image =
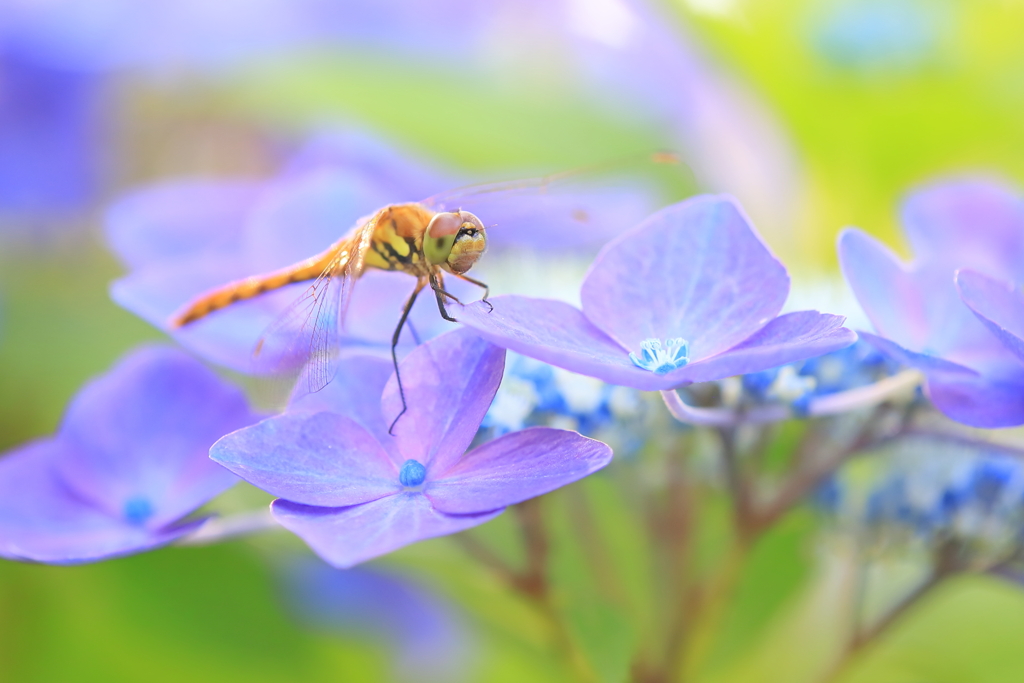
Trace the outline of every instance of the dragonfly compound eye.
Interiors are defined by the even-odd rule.
[[[486,231],[481,221],[474,215],[465,211],[460,211],[462,221],[446,261],[448,267],[453,273],[460,274],[467,272],[476,262],[484,252],[486,248]]]
[[[440,265],[446,263],[463,223],[462,217],[458,213],[444,212],[435,215],[428,224],[424,238],[423,249],[427,259],[431,265]]]

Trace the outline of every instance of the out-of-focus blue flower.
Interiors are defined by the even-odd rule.
[[[936,51],[945,17],[942,6],[920,0],[845,0],[830,4],[816,19],[812,28],[811,40],[816,51],[832,64],[838,67],[867,74],[903,72],[919,67],[932,57]]]
[[[585,435],[610,443],[618,455],[625,455],[639,448],[649,435],[650,423],[648,406],[642,394],[634,389],[609,385],[597,379],[567,371],[518,354],[509,354],[502,382],[481,426],[492,436],[499,436],[533,426],[543,426],[575,430]]]
[[[41,220],[58,219],[91,206],[114,170],[112,131],[117,118],[116,100],[110,96],[116,74],[127,72],[148,77],[185,70],[207,74],[238,64],[243,58],[258,59],[284,49],[306,49],[336,38],[345,14],[330,0],[229,0],[221,2],[198,0],[50,0],[46,1],[0,0],[0,228],[37,230]]]
[[[1024,540],[1024,467],[1016,456],[993,444],[964,444],[935,437],[915,436],[903,438],[878,453],[874,474],[855,476],[843,470],[835,479],[831,510],[842,521],[871,529],[882,539],[912,538],[929,543],[956,541],[979,559],[997,559],[1015,552]]]
[[[928,395],[935,405],[951,418],[976,427],[1003,427],[1024,423],[1024,364],[961,300],[953,279],[957,269],[976,269],[1000,280],[1017,284],[1024,281],[1024,204],[1017,195],[997,185],[978,181],[952,181],[920,190],[907,199],[903,212],[904,224],[917,258],[906,265],[878,241],[857,230],[847,230],[839,238],[839,251],[843,272],[878,334],[862,333],[862,337],[899,363],[923,370],[927,377]]]
[[[106,129],[103,122],[104,89],[100,78],[91,73],[40,65],[5,47],[0,38],[0,231],[24,225],[36,228],[42,217],[58,217],[85,206],[99,190]]]
[[[285,570],[285,586],[288,603],[299,619],[313,627],[339,633],[348,637],[373,638],[389,646],[396,678],[400,681],[455,681],[465,679],[470,662],[470,637],[453,606],[418,584],[399,575],[362,568],[339,570],[316,560],[293,561]]]
[[[816,398],[874,384],[891,375],[898,369],[897,365],[868,343],[859,340],[851,346],[795,363],[754,373],[743,375],[738,378],[738,391],[732,388],[737,379],[730,378],[723,381],[722,393],[724,402],[730,405],[738,404],[753,405],[779,403],[791,406],[797,415],[805,414],[811,402]]]
[[[584,477],[605,466],[612,459],[609,446],[572,432],[538,427],[503,436],[466,453],[501,381],[505,353],[466,330],[456,330],[417,347],[400,366],[407,412],[401,414],[402,399],[393,376],[381,399],[381,411],[288,413],[227,436],[214,445],[210,457],[262,489],[280,497],[271,507],[279,523],[304,539],[319,555],[335,566],[348,567],[424,539],[457,532],[493,519],[507,506],[546,493]],[[393,423],[393,437],[387,426]]]
[[[606,245],[591,268],[581,288],[582,310],[558,301],[511,296],[493,298],[493,309],[482,303],[461,307],[455,317],[493,342],[530,357],[614,384],[645,390],[661,390],[769,369],[848,346],[856,340],[854,333],[842,327],[843,318],[809,310],[778,316],[789,290],[789,277],[783,265],[769,252],[731,198],[702,196],[668,207]]]
[[[234,475],[209,460],[208,449],[217,438],[258,419],[248,408],[244,396],[191,357],[168,347],[147,347],[129,354],[105,375],[87,384],[70,404],[58,435],[22,446],[0,459],[0,556],[58,564],[85,562],[145,550],[167,543],[195,529],[201,522],[178,524],[180,519],[238,481]]]

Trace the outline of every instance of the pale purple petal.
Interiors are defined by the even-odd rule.
[[[844,348],[856,342],[857,334],[843,327],[844,317],[812,311],[800,311],[783,315],[773,320],[747,340],[733,348],[717,356],[688,365],[679,372],[679,376],[684,377],[690,382],[703,382],[770,369]]]
[[[510,434],[491,441],[468,453],[450,470],[428,484],[425,493],[436,509],[453,514],[479,513],[514,504],[546,493],[578,480],[606,466],[612,458],[612,450],[605,443],[584,437],[575,432],[541,427],[535,427]]]
[[[992,333],[1020,360],[1024,363],[1024,295],[1019,287],[993,279],[980,273],[968,270],[960,270],[957,275],[957,286],[963,301]]]
[[[437,511],[422,493],[407,492],[363,504],[340,508],[311,507],[276,499],[272,505],[273,516],[280,524],[303,539],[318,555],[334,566],[346,568],[390,552],[409,544],[430,538],[458,532],[489,521],[501,513],[503,509],[472,515],[449,515]]]
[[[61,564],[87,562],[150,549],[167,543],[193,530],[202,520],[188,525],[153,529],[144,524],[131,524],[119,515],[111,515],[76,496],[56,472],[57,461],[77,454],[72,446],[57,439],[45,439],[24,446],[0,459],[0,555],[7,558]]]
[[[241,232],[252,205],[261,191],[261,184],[249,182],[214,182],[197,180],[156,185],[124,196],[108,210],[105,223],[107,241],[123,262],[131,268],[141,268],[168,260],[203,253],[229,254],[239,249]]]
[[[446,471],[452,463],[463,455],[475,436],[499,386],[504,368],[504,350],[484,340],[470,330],[460,329],[445,334],[414,349],[400,365],[402,384],[408,409],[394,425],[393,440],[402,459],[414,459],[427,466],[429,478],[436,472]],[[400,412],[402,407],[396,378],[392,375],[381,398],[382,413],[390,426]]]
[[[388,427],[382,415],[378,398],[382,393],[393,371],[391,358],[362,354],[353,354],[340,358],[337,362],[337,376],[319,392],[307,393],[289,403],[288,412],[314,413],[326,411],[349,417],[360,424],[383,444],[390,440],[387,434]],[[296,385],[302,385],[304,381],[301,377]]]
[[[360,219],[373,213],[389,203],[403,199],[350,169],[324,167],[267,184],[265,190],[253,207],[243,234],[243,251],[254,273],[267,272],[289,266],[322,252],[355,227]]]
[[[87,384],[69,405],[59,436],[69,444],[69,451],[60,461],[61,474],[82,498],[115,516],[126,514],[126,505],[141,504],[148,507],[147,526],[153,529],[183,516],[238,481],[229,471],[208,460],[209,447],[222,435],[256,421],[257,417],[249,410],[243,394],[193,358],[171,347],[144,347],[123,358],[111,371]]]
[[[974,427],[985,428],[998,428],[1024,425],[1024,382],[1001,382],[985,376],[949,375],[929,375],[927,387],[928,396],[938,409],[952,419]]]
[[[456,316],[459,321],[493,343],[519,353],[574,372],[598,378],[610,383],[645,390],[667,389],[683,383],[678,374],[681,369],[661,375],[636,367],[630,359],[628,352],[587,320],[583,313],[571,305],[558,301],[507,295],[490,299],[493,309],[480,302],[458,309]]]
[[[227,435],[215,443],[210,451],[210,458],[256,486],[274,495],[299,503],[310,505],[338,507],[368,502],[398,492],[401,488],[397,468],[372,434],[348,417],[324,412],[313,414],[284,414]]]
[[[1016,193],[998,183],[980,180],[954,180],[934,184],[917,191],[908,196],[902,208],[903,225],[918,259],[943,263],[949,271],[961,268],[973,268],[990,274],[1001,279],[1016,280],[1024,278],[1024,204]]]
[[[888,339],[863,331],[858,331],[859,337],[899,364],[919,369],[925,372],[941,372],[949,374],[960,374],[971,376],[978,374],[976,370],[930,354],[911,351]]]
[[[784,267],[766,248],[734,201],[726,196],[699,196],[664,209],[607,245],[595,261],[582,287],[583,311],[589,320],[629,350],[639,354],[643,340],[681,338],[688,340],[691,359],[698,360],[721,353],[748,338],[777,315],[788,295],[789,279]]]
[[[461,179],[410,152],[393,147],[377,137],[358,130],[344,129],[328,129],[315,134],[288,163],[282,174],[286,176],[300,175],[321,168],[348,169],[389,194],[384,204],[399,201],[415,201],[466,183]],[[370,207],[367,211],[381,208],[383,204]]]
[[[839,260],[845,277],[864,311],[879,334],[907,348],[920,349],[928,345],[931,332],[924,295],[908,270],[899,260],[894,253],[874,238],[859,230],[847,229],[840,234],[838,241]]]

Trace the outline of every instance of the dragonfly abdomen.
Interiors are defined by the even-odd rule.
[[[250,299],[270,291],[298,282],[312,280],[318,278],[330,264],[336,261],[338,245],[317,256],[281,270],[265,275],[251,277],[230,283],[200,296],[192,301],[172,321],[172,327],[180,327],[205,317],[211,313],[229,306],[239,301]]]

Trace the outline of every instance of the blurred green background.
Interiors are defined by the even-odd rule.
[[[977,172],[1024,180],[1024,3],[1017,0],[936,0],[900,4],[914,19],[884,33],[828,34],[855,26],[856,12],[885,12],[890,3],[793,0],[677,0],[671,7],[684,34],[718,66],[743,81],[773,113],[795,152],[798,171],[789,219],[764,229],[768,240],[798,278],[835,274],[834,236],[843,225],[858,225],[902,249],[896,212],[900,196],[913,185],[947,173]],[[341,51],[255,66],[228,84],[122,82],[117,98],[124,122],[121,139],[130,160],[122,175],[132,184],[182,172],[267,173],[276,160],[250,141],[268,133],[296,141],[309,126],[329,121],[358,125],[452,165],[482,170],[561,168],[662,144],[658,137],[559,93],[524,82],[467,83],[425,67]],[[116,681],[387,681],[392,653],[373,639],[339,637],[297,624],[283,606],[273,556],[302,548],[282,535],[206,548],[174,548],[85,567],[59,568],[0,562],[0,680],[13,682]],[[85,379],[105,370],[124,350],[160,334],[109,302],[105,289],[120,269],[100,243],[97,216],[86,231],[41,240],[0,243],[0,448],[53,432],[64,405]],[[814,525],[802,510],[791,517],[757,549],[708,679],[718,681],[804,681],[833,605],[836,578],[824,569]],[[1009,683],[1024,680],[1024,592],[993,579],[957,579],[914,612],[844,680],[867,683]],[[381,562],[401,568],[453,600],[472,622],[478,654],[467,681],[559,681],[560,672],[538,638],[536,617],[481,570],[468,565],[450,538],[406,548]],[[623,681],[634,634],[579,587],[577,534],[559,526],[557,588],[585,649],[599,654],[601,678]],[[612,560],[633,591],[644,592],[642,549],[629,536],[630,507],[599,479],[582,485],[616,551]],[[499,540],[512,534],[506,519],[475,532]],[[220,139],[199,158],[179,154],[197,140]],[[559,525],[565,523],[568,491],[551,496]],[[394,106],[396,91],[420,106]]]

